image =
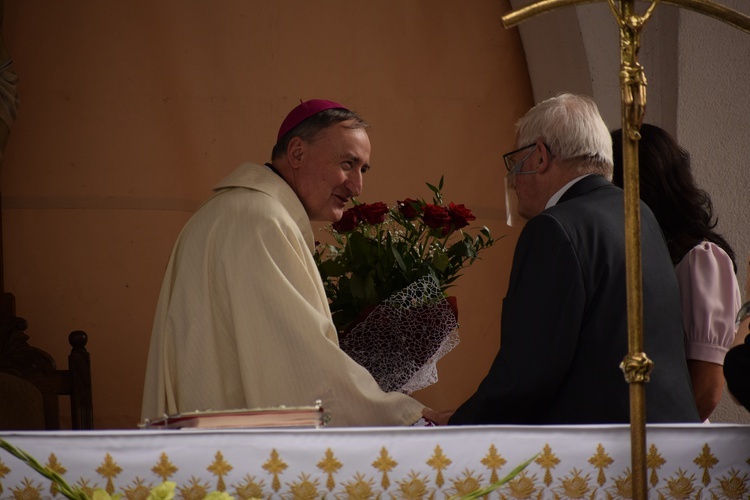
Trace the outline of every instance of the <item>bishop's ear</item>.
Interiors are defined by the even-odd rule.
[[[295,169],[299,168],[305,156],[306,150],[306,143],[299,137],[293,137],[289,142],[287,149],[287,155],[290,166]]]

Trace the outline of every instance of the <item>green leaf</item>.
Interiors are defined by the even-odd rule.
[[[84,491],[70,486],[61,475],[47,467],[41,465],[33,456],[21,449],[15,447],[0,437],[0,447],[9,453],[27,464],[31,468],[44,477],[52,481],[57,487],[58,491],[71,500],[89,500]]]
[[[345,264],[339,261],[335,260],[330,260],[321,262],[318,266],[320,273],[324,280],[327,277],[339,277],[343,275],[347,270]]]
[[[352,297],[359,299],[364,299],[365,295],[365,284],[363,280],[360,276],[352,275],[349,281],[349,287]]]
[[[452,245],[448,252],[448,256],[473,257],[477,255],[472,242],[467,242],[466,240],[462,240]]]
[[[392,246],[391,249],[393,255],[395,259],[395,260],[402,272],[408,272],[408,268],[409,269],[406,265],[402,256],[398,249],[394,246]]]
[[[450,264],[450,260],[448,256],[445,252],[441,251],[435,251],[432,260],[432,264],[436,270],[443,272]]]
[[[467,495],[461,497],[457,496],[451,497],[451,500],[455,499],[468,500],[476,499],[487,495],[509,482],[522,471],[538,457],[540,453],[537,454],[523,462],[514,469],[507,475],[498,481],[483,489],[477,490]]]

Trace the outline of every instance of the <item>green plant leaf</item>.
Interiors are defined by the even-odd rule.
[[[483,497],[494,491],[509,482],[521,472],[538,457],[540,453],[537,454],[523,462],[515,468],[506,476],[487,487],[473,492],[467,495],[451,497],[451,500],[455,499],[466,500],[471,500]]]
[[[433,253],[432,264],[434,268],[438,271],[442,272],[446,270],[450,264],[450,260],[446,252],[441,250],[442,251],[436,251]]]
[[[83,490],[73,488],[66,482],[64,478],[54,471],[41,465],[35,458],[26,452],[20,449],[15,447],[0,437],[0,447],[25,463],[39,474],[53,482],[57,487],[58,491],[70,500],[88,500],[87,496]]]
[[[397,247],[393,246],[391,246],[391,251],[399,268],[402,272],[408,272],[408,268],[405,263],[403,258]]]

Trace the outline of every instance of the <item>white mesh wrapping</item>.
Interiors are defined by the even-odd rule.
[[[436,362],[459,344],[458,323],[450,304],[444,297],[437,282],[431,276],[419,280],[394,294],[379,305],[360,323],[353,327],[340,341],[341,348],[360,364],[369,370],[380,386],[385,392],[398,391],[408,394],[438,382]]]

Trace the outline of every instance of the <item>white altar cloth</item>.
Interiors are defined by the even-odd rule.
[[[86,489],[101,488],[123,494],[123,499],[143,499],[148,490],[166,480],[177,482],[177,498],[195,500],[212,491],[224,491],[237,498],[442,498],[467,493],[505,476],[517,465],[536,454],[541,454],[517,478],[492,494],[491,498],[572,498],[617,499],[630,497],[630,433],[628,425],[594,426],[495,426],[420,428],[340,428],[293,430],[73,431],[26,432],[0,431],[0,437],[62,474],[72,484]],[[707,424],[703,425],[648,425],[647,432],[649,498],[750,498],[750,425]],[[62,498],[46,479],[0,448],[0,499]]]

